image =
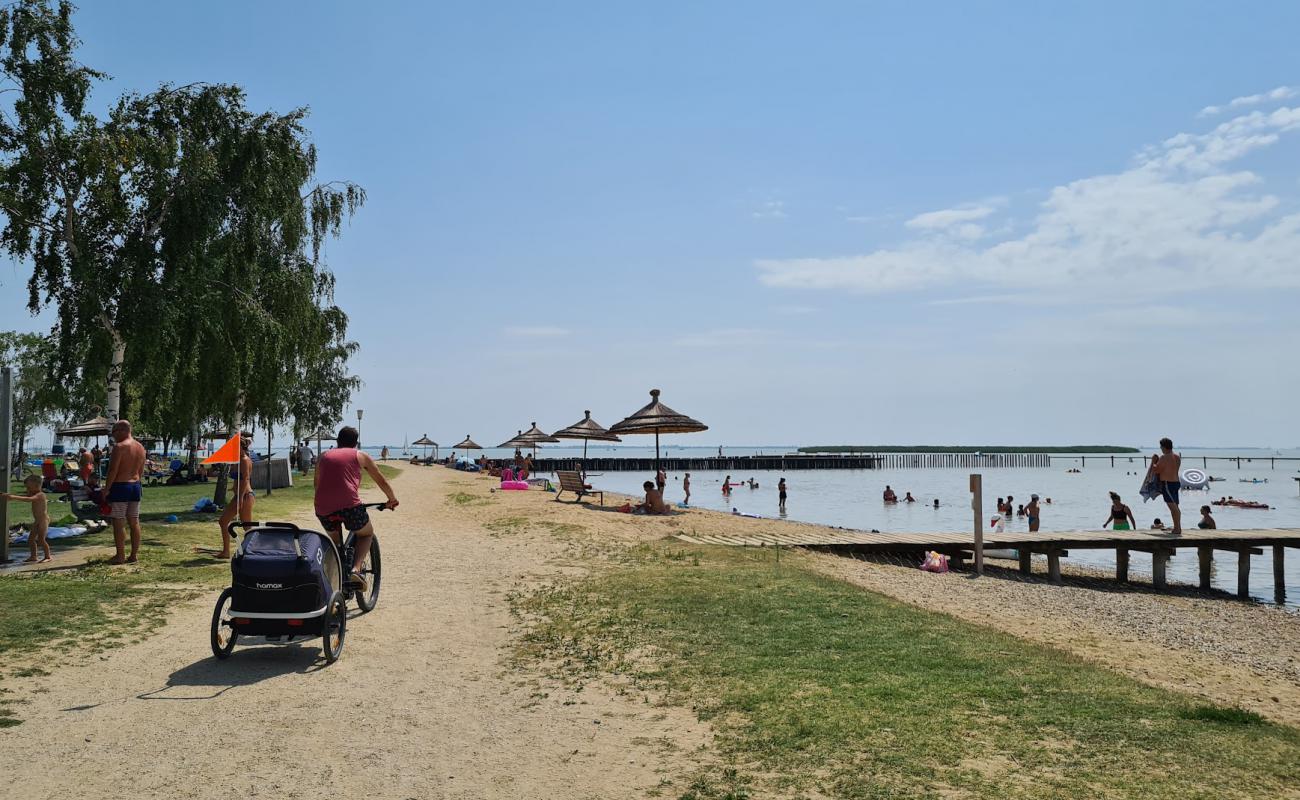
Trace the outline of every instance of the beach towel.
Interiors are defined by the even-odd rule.
[[[58,527],[50,527],[47,531],[47,540],[67,538],[78,536],[85,534],[88,530],[85,526],[77,525],[76,526]],[[10,540],[16,544],[26,543],[29,538],[29,532],[25,530],[19,533]]]
[[[1143,499],[1144,503],[1154,499],[1163,499],[1162,491],[1160,482],[1154,470],[1152,470],[1144,480],[1140,488],[1139,493]]]

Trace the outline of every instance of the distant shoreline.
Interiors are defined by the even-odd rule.
[[[797,448],[799,453],[890,453],[995,454],[1129,454],[1141,453],[1139,449],[1130,447],[1093,445],[1089,446],[1048,446],[1036,447],[1014,446],[930,446],[917,445],[913,446],[891,445],[821,445]]]

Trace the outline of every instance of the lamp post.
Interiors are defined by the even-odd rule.
[[[358,424],[357,428],[358,432],[358,447],[361,448],[361,424],[363,416],[364,410],[358,407],[357,412],[357,418]]]

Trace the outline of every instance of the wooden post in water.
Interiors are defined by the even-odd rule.
[[[1212,588],[1211,583],[1212,547],[1203,545],[1198,547],[1199,569],[1199,586],[1202,591],[1208,591]]]
[[[970,490],[973,496],[972,505],[974,520],[974,555],[976,576],[982,576],[984,563],[983,544],[982,474],[970,474]]]
[[[1250,547],[1241,547],[1238,552],[1238,589],[1237,594],[1240,599],[1249,599]]]
[[[1275,601],[1280,604],[1284,602],[1286,597],[1284,563],[1284,555],[1285,547],[1281,544],[1273,544],[1273,566],[1275,589]]]
[[[1167,565],[1170,554],[1168,549],[1156,547],[1152,552],[1153,587],[1163,589],[1167,587]]]

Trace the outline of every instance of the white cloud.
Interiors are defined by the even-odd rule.
[[[1008,238],[992,203],[932,212],[915,217],[904,225],[910,235],[898,245],[859,255],[757,261],[760,281],[772,287],[851,290],[876,293],[944,287],[976,295],[998,295],[1007,290],[1056,296],[1106,295],[1121,286],[1126,297],[1232,286],[1238,288],[1300,288],[1300,272],[1294,256],[1300,249],[1300,214],[1261,187],[1262,177],[1250,171],[1229,169],[1231,163],[1300,129],[1300,108],[1281,108],[1268,112],[1257,110],[1229,119],[1206,133],[1182,133],[1141,152],[1134,166],[1122,172],[1082,178],[1050,190],[1024,234]],[[986,228],[1000,231],[1001,237],[988,237]]]
[[[784,210],[784,205],[783,201],[775,200],[763,202],[758,209],[752,212],[752,217],[758,219],[778,219],[785,218],[787,215]]]
[[[686,334],[675,339],[672,344],[680,347],[703,348],[733,348],[745,345],[751,345],[768,337],[768,331],[752,328],[725,328]]]
[[[1283,101],[1296,95],[1296,89],[1286,86],[1280,86],[1268,92],[1234,98],[1227,105],[1219,106],[1212,105],[1204,108],[1199,112],[1198,116],[1203,117],[1216,115],[1224,111],[1272,102]]]
[[[548,338],[561,337],[569,335],[570,331],[564,328],[552,326],[520,326],[505,328],[506,336],[532,338]]]
[[[916,216],[906,222],[906,227],[921,230],[940,230],[986,218],[994,213],[995,209],[990,206],[979,206],[975,207],[947,209],[925,213]]]

